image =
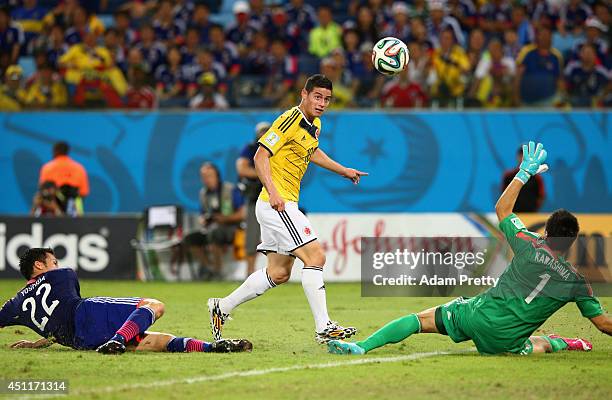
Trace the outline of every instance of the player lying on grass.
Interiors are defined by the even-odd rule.
[[[167,333],[148,332],[147,329],[164,314],[164,304],[154,299],[130,297],[126,298],[97,297],[81,298],[79,282],[75,272],[68,268],[59,268],[53,250],[46,248],[31,248],[20,257],[20,271],[28,281],[25,287],[20,291],[0,309],[0,327],[19,325],[29,327],[44,338],[34,342],[23,340],[13,343],[12,348],[40,348],[49,346],[55,342],[79,350],[94,350],[106,354],[123,354],[127,349],[141,351],[196,352],[235,352],[252,350],[252,344],[246,340],[222,340],[210,343],[191,338],[177,337]]]
[[[577,219],[566,210],[557,210],[546,221],[546,233],[543,237],[528,231],[518,217],[512,213],[513,207],[523,185],[535,174],[546,171],[546,152],[541,145],[530,142],[528,147],[523,145],[523,157],[519,171],[496,204],[496,212],[500,222],[500,229],[505,235],[514,253],[514,257],[500,278],[496,286],[473,298],[459,298],[446,304],[400,318],[389,323],[363,341],[352,343],[335,340],[328,343],[329,352],[337,354],[363,354],[389,343],[397,343],[416,333],[438,333],[449,336],[454,342],[472,340],[481,354],[511,353],[525,354],[574,350],[589,351],[593,347],[585,339],[567,339],[555,335],[543,336],[531,336],[550,316],[569,302],[575,302],[584,317],[590,319],[597,328],[604,333],[612,336],[612,318],[605,314],[598,300],[593,294],[590,286],[564,257],[578,235],[579,228]]]

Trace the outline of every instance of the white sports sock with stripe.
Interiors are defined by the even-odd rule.
[[[222,313],[229,314],[236,307],[241,304],[261,295],[269,289],[275,287],[276,285],[268,275],[266,268],[255,271],[241,285],[230,294],[219,301],[219,307]]]
[[[322,332],[327,326],[329,319],[326,302],[326,292],[323,277],[323,272],[322,267],[310,266],[305,266],[302,271],[302,285],[310,306],[315,322],[315,326],[316,332]]]

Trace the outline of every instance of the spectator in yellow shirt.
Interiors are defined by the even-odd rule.
[[[113,59],[110,53],[105,47],[97,46],[97,34],[93,31],[89,30],[85,35],[84,42],[71,46],[66,53],[61,56],[59,60],[60,67],[65,68],[65,79],[68,84],[76,86],[83,85],[87,85],[91,89],[97,86],[104,94],[108,103],[109,99],[106,95],[111,93],[108,89],[112,89],[119,96],[124,96],[127,91],[128,86],[125,77],[119,68],[114,64]],[[115,103],[114,99],[112,106],[121,106]]]
[[[433,66],[437,79],[432,88],[433,95],[439,102],[441,106],[445,106],[451,103],[456,103],[456,98],[463,96],[466,88],[467,76],[470,70],[470,63],[467,55],[461,46],[456,44],[454,35],[452,30],[446,29],[440,34],[440,47],[434,50],[432,60]]]
[[[26,92],[24,101],[28,107],[39,108],[56,108],[66,106],[68,101],[67,90],[61,79],[48,64],[44,64],[39,67],[39,70]]]
[[[341,36],[342,38],[342,30],[340,26],[333,21],[331,8],[325,5],[321,5],[318,10],[319,25],[311,30],[309,36],[309,52],[317,57],[322,58],[330,54],[332,50],[342,47]]]
[[[24,102],[25,94],[23,79],[23,72],[21,67],[17,65],[12,65],[7,68],[4,75],[5,83],[0,86],[0,111],[20,111]]]

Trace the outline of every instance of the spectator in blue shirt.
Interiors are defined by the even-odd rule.
[[[517,104],[522,104],[530,106],[553,106],[557,99],[558,89],[562,87],[562,76],[563,60],[559,51],[551,46],[551,32],[548,28],[540,27],[536,33],[536,44],[524,46],[517,58],[517,74],[515,100]]]
[[[8,64],[17,64],[21,47],[25,41],[24,33],[20,27],[11,21],[10,14],[6,8],[0,8],[0,53],[3,53],[9,56]]]
[[[508,0],[491,0],[482,6],[480,14],[480,26],[482,30],[488,34],[497,35],[501,35],[505,31],[511,28],[511,15],[512,7]]]
[[[191,21],[190,26],[198,30],[200,37],[200,44],[204,45],[208,44],[209,36],[209,30],[213,24],[209,21],[210,15],[210,10],[206,4],[196,4]]]
[[[578,28],[582,27],[587,19],[592,13],[592,12],[589,6],[580,0],[569,0],[569,2],[561,6],[560,15],[558,26],[559,30],[563,32],[571,32]]]
[[[219,62],[215,61],[213,53],[211,51],[204,49],[200,49],[197,54],[196,60],[194,64],[185,65],[183,71],[185,72],[187,97],[192,98],[196,93],[199,87],[199,81],[203,74],[207,73],[211,73],[214,75],[216,83],[216,88],[220,93],[224,95],[228,89],[226,80],[227,74],[225,67]]]
[[[40,51],[46,53],[47,62],[52,65],[55,70],[58,70],[58,61],[61,56],[67,52],[69,47],[64,41],[64,31],[61,25],[57,24],[51,27],[49,34],[45,38],[45,40]]]
[[[262,29],[255,21],[251,21],[249,18],[250,7],[246,1],[241,0],[234,3],[233,10],[235,21],[226,30],[226,39],[237,46],[240,55],[244,55],[252,42],[254,33]]]
[[[83,42],[85,36],[91,28],[88,23],[89,17],[89,13],[85,8],[81,7],[77,7],[74,12],[73,15],[72,27],[68,28],[65,33],[65,42],[70,46]],[[103,32],[98,32],[96,33],[100,34]]]
[[[598,62],[608,68],[612,68],[612,61],[609,52],[609,42],[603,37],[608,31],[608,27],[604,24],[596,17],[589,17],[585,23],[586,34],[584,38],[575,44],[572,59],[580,59],[580,49],[585,44],[591,44],[595,49],[597,54]]]
[[[136,30],[132,28],[131,23],[130,14],[126,11],[119,11],[114,14],[114,19],[115,23],[114,27],[117,31],[121,42],[123,46],[130,47],[139,41],[139,34]]]
[[[230,78],[237,76],[240,72],[240,66],[237,47],[231,42],[226,40],[225,35],[221,26],[216,25],[210,28],[209,32],[210,50],[216,62],[218,62],[224,66]]]
[[[186,32],[184,45],[180,48],[181,58],[181,64],[184,65],[192,64],[196,61],[197,53],[200,47],[199,33],[197,28],[193,27],[189,27]]]
[[[186,26],[183,20],[174,18],[173,11],[173,2],[170,0],[161,0],[159,3],[159,7],[156,15],[152,23],[155,33],[156,39],[162,41],[165,45],[180,43],[183,39],[183,35],[185,34]]]
[[[140,34],[140,41],[136,47],[141,54],[149,72],[154,72],[156,68],[164,62],[165,56],[165,47],[160,43],[156,41],[154,28],[150,25],[145,25],[141,27]]]
[[[306,53],[308,48],[308,37],[310,30],[316,26],[317,22],[316,10],[310,4],[304,4],[304,0],[291,0],[285,9],[288,19],[289,24],[296,26],[298,30],[299,46],[299,53]]]
[[[47,12],[45,8],[41,7],[37,4],[37,0],[24,0],[22,6],[15,9],[12,13],[12,19],[18,23],[19,23],[24,32],[24,45],[23,49],[28,54],[32,54],[32,50],[31,46],[34,41],[39,35],[43,29],[43,25],[42,21]]]
[[[168,50],[165,64],[160,65],[155,71],[154,77],[156,82],[156,91],[157,97],[160,101],[160,107],[177,107],[186,105],[185,93],[186,93],[185,87],[187,80],[185,73],[184,68],[181,64],[181,53],[177,47],[171,47]]]
[[[174,6],[172,10],[173,15],[175,20],[178,20],[180,24],[185,25],[190,18],[193,13],[195,8],[195,3],[191,0],[174,0]]]
[[[590,44],[584,44],[580,51],[580,60],[570,62],[565,70],[565,75],[567,87],[567,92],[572,106],[577,107],[591,107],[596,106],[599,100],[610,80],[610,72],[600,65],[596,65],[597,57],[594,46]]]
[[[361,52],[359,48],[359,36],[355,30],[350,29],[343,32],[343,46],[345,55],[346,63],[347,70],[354,76],[361,68],[362,60],[362,56]]]
[[[256,32],[253,37],[253,44],[249,49],[242,66],[242,70],[244,74],[255,75],[265,77],[267,72],[269,53],[268,46],[269,42],[268,37],[265,32]],[[256,80],[260,82],[260,79]]]
[[[270,55],[267,74],[268,80],[263,92],[263,96],[269,103],[269,105],[276,106],[282,101],[289,92],[295,82],[298,73],[296,57],[288,54],[283,41],[279,39],[275,39],[271,41],[270,51]]]
[[[386,29],[383,32],[383,36],[390,36],[398,38],[406,43],[409,41],[411,32],[409,22],[409,11],[408,7],[405,3],[401,2],[395,2],[391,8],[393,16],[393,21],[387,25]]]
[[[512,30],[516,31],[518,38],[518,43],[522,46],[528,45],[534,41],[535,33],[532,25],[527,16],[526,11],[524,6],[520,5],[515,5],[512,10]]]
[[[300,42],[300,31],[298,26],[290,21],[283,7],[273,7],[271,15],[271,23],[265,28],[268,37],[275,38],[283,40],[290,55],[299,55],[302,50],[306,48],[306,43],[302,44],[305,46],[304,48]]]
[[[464,31],[468,31],[472,29],[476,26],[477,20],[477,13],[476,8],[472,0],[451,0],[447,2],[449,9],[449,15],[453,17],[460,23],[461,27]]]

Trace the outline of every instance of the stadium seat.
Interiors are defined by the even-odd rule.
[[[234,17],[232,13],[231,12],[229,13],[225,13],[211,14],[210,16],[210,20],[215,23],[223,26],[226,27],[234,21]]]
[[[219,13],[227,13],[231,14],[232,12],[233,7],[234,3],[238,0],[223,0],[220,8]]]
[[[113,15],[109,14],[100,14],[96,16],[101,20],[105,27],[106,28],[113,27],[115,23]]]
[[[33,75],[36,71],[36,67],[34,58],[30,56],[23,56],[19,58],[19,64],[23,70],[23,76],[25,77],[29,77]]]

